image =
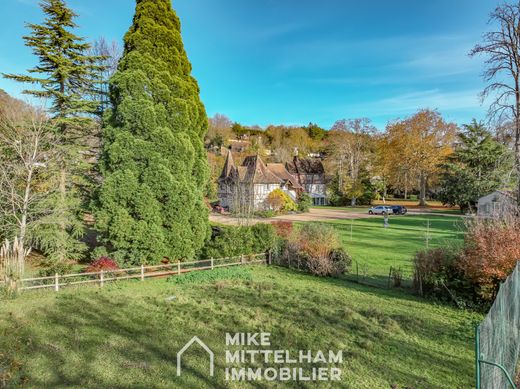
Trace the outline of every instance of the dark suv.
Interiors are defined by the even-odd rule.
[[[407,212],[407,208],[404,206],[399,205],[395,205],[390,207],[391,208],[394,215],[405,215]]]

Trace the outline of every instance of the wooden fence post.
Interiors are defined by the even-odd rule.
[[[268,252],[268,265],[271,265],[272,263],[272,252],[270,249]]]
[[[215,258],[211,257],[211,268],[213,271],[214,267],[214,259]]]
[[[55,273],[55,291],[58,292],[59,290],[59,277],[58,273]]]
[[[241,258],[241,264],[243,265],[245,263],[244,256],[242,253]]]
[[[180,261],[178,261],[177,264],[177,274],[180,275],[181,269]]]
[[[101,270],[100,275],[100,286],[103,287],[104,285],[104,272],[105,271]]]
[[[141,281],[144,281],[144,264],[142,264],[141,267]]]

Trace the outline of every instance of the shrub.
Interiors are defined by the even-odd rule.
[[[66,274],[72,272],[73,264],[69,262],[59,261],[46,261],[41,263],[42,268],[38,271],[38,276],[42,277],[46,277],[53,276],[56,274]]]
[[[273,247],[276,238],[276,234],[275,229],[271,224],[266,224],[260,223],[252,226],[251,229],[253,239],[252,241],[251,252],[243,254],[253,254],[266,252]]]
[[[255,215],[262,218],[271,218],[277,215],[278,214],[274,211],[269,209],[270,210],[264,210],[255,212]]]
[[[281,189],[275,189],[270,193],[265,200],[265,204],[268,209],[278,213],[284,213],[297,210],[297,207],[295,203],[288,194]]]
[[[336,274],[333,264],[329,257],[315,256],[310,255],[304,251],[298,251],[298,258],[299,262],[303,265],[303,270],[306,270],[310,273],[317,276],[331,276]]]
[[[495,298],[500,284],[513,270],[520,255],[520,220],[512,214],[499,219],[471,219],[468,223],[464,243],[464,249],[461,255],[458,267],[465,277],[479,289],[475,292],[484,300],[491,301]]]
[[[352,260],[345,250],[340,247],[338,234],[332,227],[325,225],[312,223],[303,225],[291,234],[289,235],[288,239],[283,239],[276,253],[276,260],[283,265],[305,271],[318,276],[338,276],[349,270],[351,265]]]
[[[414,271],[414,277],[413,284],[415,289],[419,294],[437,298],[443,301],[447,301],[455,303],[459,308],[475,308],[485,306],[486,302],[481,299],[476,292],[479,287],[468,279],[460,269],[461,248],[449,248],[436,248],[418,252],[415,256],[413,261]]]
[[[93,273],[103,271],[115,270],[119,269],[117,262],[116,262],[110,258],[106,257],[101,257],[90,264],[85,270],[86,273]]]
[[[392,280],[393,280],[393,286],[396,287],[401,287],[402,285],[403,274],[401,266],[397,268],[391,267],[390,275]]]
[[[340,275],[350,271],[352,264],[352,259],[350,255],[346,251],[344,248],[336,248],[331,251],[330,256],[331,261],[334,265],[335,275]]]
[[[444,248],[433,248],[435,249],[426,250],[417,252],[413,260],[414,274],[414,287],[421,295],[428,291],[432,291],[444,277],[446,265],[448,261],[448,258],[451,254]]]
[[[323,224],[313,223],[301,225],[298,231],[298,243],[301,251],[312,257],[328,258],[331,251],[339,246],[339,238],[337,232],[331,227]]]
[[[264,224],[260,223],[253,226],[216,226],[212,227],[213,231],[211,239],[208,241],[199,254],[199,258],[206,259],[211,257],[218,258],[261,253],[269,250],[273,247],[276,236],[274,227],[269,224]]]
[[[306,192],[301,192],[298,199],[297,210],[301,212],[309,212],[310,207],[312,204],[312,199],[310,195]]]
[[[290,237],[293,231],[293,223],[289,221],[276,221],[272,223],[277,235],[282,238],[287,239]]]

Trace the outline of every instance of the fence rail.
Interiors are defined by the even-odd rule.
[[[62,287],[87,284],[99,284],[102,288],[105,283],[120,280],[139,279],[143,281],[147,278],[151,278],[182,274],[197,271],[210,270],[218,268],[245,265],[264,263],[269,264],[271,259],[269,254],[264,253],[260,254],[245,255],[215,259],[213,258],[203,260],[188,262],[180,262],[158,265],[137,267],[103,271],[86,273],[64,274],[56,274],[52,276],[27,278],[21,279],[19,290],[54,289],[57,293]]]

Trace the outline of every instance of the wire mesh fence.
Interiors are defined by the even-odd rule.
[[[348,280],[361,284],[375,287],[388,289],[393,288],[412,288],[413,284],[413,268],[409,265],[396,264],[384,267],[372,265],[364,262],[353,260],[351,270],[344,276]]]
[[[502,285],[490,310],[483,322],[476,328],[476,389],[491,389],[516,388],[514,380],[518,365],[520,354],[520,262],[518,262],[513,272]]]

